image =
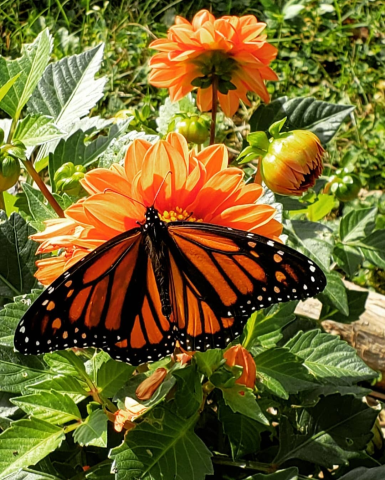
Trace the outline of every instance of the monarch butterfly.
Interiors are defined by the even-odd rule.
[[[71,347],[99,347],[107,351],[113,358],[136,365],[158,359],[172,353],[176,340],[186,350],[205,350],[211,348],[223,348],[241,333],[244,324],[252,312],[278,302],[301,299],[315,295],[324,289],[326,282],[323,272],[310,259],[286,246],[256,234],[210,224],[184,221],[164,223],[153,206],[146,209],[145,222],[137,227],[117,236],[96,249],[63,274],[48,287],[28,310],[17,326],[15,337],[15,348],[25,354],[38,354]]]

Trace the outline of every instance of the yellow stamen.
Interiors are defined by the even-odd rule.
[[[182,208],[178,206],[177,206],[173,209],[168,211],[166,210],[162,213],[164,214],[159,213],[159,216],[161,220],[168,223],[169,222],[183,221],[196,222],[200,222],[204,221],[202,219],[198,219],[192,215],[192,212],[188,212]]]

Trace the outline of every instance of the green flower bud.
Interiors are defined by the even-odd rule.
[[[19,177],[20,173],[20,165],[19,160],[12,157],[6,157],[0,161],[0,191],[5,191],[12,187],[17,181]]]
[[[183,135],[189,143],[202,144],[208,139],[209,135],[209,125],[206,119],[197,115],[192,115],[194,116],[182,118],[180,116],[175,123],[174,130],[175,131]]]
[[[75,165],[71,162],[67,162],[60,167],[56,172],[54,178],[55,185],[58,192],[66,193],[70,195],[77,196],[79,195],[82,187],[80,181],[84,176],[86,172],[86,168],[81,165]]]
[[[343,202],[354,200],[357,196],[362,186],[360,179],[356,174],[350,173],[347,169],[338,169],[335,173],[330,179],[325,189],[327,191],[331,191],[335,195],[337,199]]]

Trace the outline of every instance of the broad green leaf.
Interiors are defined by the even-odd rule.
[[[88,480],[115,480],[115,476],[111,471],[112,465],[112,461],[111,464],[105,464],[100,466],[99,468],[93,469],[89,472],[85,472],[85,478]]]
[[[281,132],[285,132],[297,129],[304,129],[309,130],[316,134],[323,145],[327,144],[335,134],[346,117],[354,110],[355,106],[334,104],[316,100],[314,97],[301,97],[290,99],[285,96],[273,101],[267,105],[261,104],[249,121],[252,132],[257,131],[267,131],[272,124],[286,117],[288,118]]]
[[[27,414],[39,419],[44,420],[52,424],[59,425],[72,421],[76,421],[81,420],[81,415],[78,408],[72,399],[68,396],[53,391],[41,393],[30,394],[12,399],[12,402],[26,412]]]
[[[223,398],[227,406],[229,406],[234,413],[238,413],[257,421],[267,426],[269,423],[257,402],[256,398],[251,389],[250,389],[243,385],[236,384],[229,388],[222,388]]]
[[[33,289],[31,293],[15,297],[13,303],[6,304],[0,312],[0,345],[4,346],[13,347],[13,343],[14,333],[17,325],[30,306],[39,296],[42,290]]]
[[[59,217],[58,216],[51,206],[47,202],[44,196],[41,191],[34,188],[27,183],[23,183],[22,186],[24,192],[26,196],[29,208],[34,220],[33,225],[38,231],[43,231],[45,228],[44,221],[50,219]]]
[[[284,231],[289,237],[289,246],[292,246],[313,260],[322,267],[325,271],[329,271],[331,259],[334,243],[332,231],[326,226],[320,223],[305,221],[294,220],[292,221],[286,221]]]
[[[385,270],[385,230],[377,230],[372,233],[364,239],[360,241],[360,249],[365,259],[380,268]]]
[[[333,320],[337,321],[341,323],[350,323],[358,320],[365,311],[365,307],[369,292],[367,291],[362,291],[352,290],[346,289],[347,298],[349,314],[345,315],[340,312],[335,310],[334,306],[331,306],[323,302],[320,318],[323,320]]]
[[[111,451],[110,456],[114,461],[113,467],[116,471],[116,480],[135,480],[139,478],[154,479],[203,480],[209,475],[213,474],[213,469],[210,458],[211,454],[200,438],[195,434],[193,429],[198,416],[191,417],[187,420],[176,415],[167,408],[158,406],[146,415],[146,419],[134,429],[127,432],[124,443]]]
[[[81,130],[79,130],[66,139],[61,139],[54,152],[49,154],[49,171],[53,192],[56,188],[54,181],[54,175],[59,167],[70,160],[76,165],[82,165],[86,167],[90,166],[104,152],[114,139],[118,137],[125,131],[129,124],[129,121],[123,121],[111,126],[107,136],[100,135],[92,141],[86,142],[87,138],[87,134]]]
[[[252,476],[246,478],[246,480],[298,480],[298,468],[296,467],[292,467],[284,470],[280,470],[274,473],[269,474],[265,474],[259,473]]]
[[[99,409],[93,411],[87,418],[76,430],[74,434],[74,441],[78,443],[83,446],[91,445],[99,447],[106,448],[107,446],[107,417],[103,410]]]
[[[22,120],[18,122],[13,138],[13,140],[20,140],[26,147],[39,145],[61,137],[65,134],[53,123],[53,118],[45,115],[33,114],[34,115],[29,115]]]
[[[351,277],[357,272],[359,266],[363,261],[363,257],[358,248],[345,245],[341,243],[337,243],[333,251],[333,255],[335,258],[339,266]]]
[[[318,197],[318,201],[308,206],[306,215],[309,220],[313,222],[316,222],[324,218],[328,214],[329,214],[334,207],[335,201],[334,197],[330,195],[324,194],[319,194]]]
[[[30,469],[24,469],[20,471],[6,476],[3,480],[62,480],[60,477],[46,473]]]
[[[318,330],[313,330],[306,332],[298,332],[285,346],[294,354],[304,360],[304,364],[313,375],[323,384],[344,385],[348,386],[361,381],[376,378],[377,374],[366,365],[358,356],[355,350],[345,342],[330,334],[322,333]]]
[[[21,72],[20,72],[8,80],[5,84],[1,86],[0,91],[0,102],[6,95],[10,89],[19,77],[21,74]]]
[[[321,399],[315,407],[303,409],[296,422],[298,431],[294,432],[292,427],[286,417],[282,416],[280,423],[280,449],[273,463],[282,464],[290,459],[298,459],[307,461],[311,459],[312,463],[331,468],[335,465],[347,464],[350,458],[356,457],[358,452],[363,451],[372,437],[371,429],[379,412],[367,406],[362,400],[349,395],[343,397],[339,395],[332,395]]]
[[[16,393],[24,393],[27,387],[32,384],[42,380],[50,376],[50,372],[45,367],[42,361],[37,356],[25,356],[13,351],[13,347],[6,347],[4,346],[0,348],[0,390],[2,391]]]
[[[36,382],[29,386],[29,394],[31,390],[38,391],[48,392],[52,390],[57,392],[64,393],[68,395],[77,403],[87,397],[89,393],[86,388],[86,384],[79,381],[75,378],[71,376],[57,376],[52,378],[41,380],[43,381]]]
[[[11,427],[3,432],[0,436],[0,469],[1,479],[10,474],[30,465],[34,465],[58,447],[65,438],[63,429],[41,420],[33,418],[14,422]]]
[[[299,357],[295,355],[285,348],[272,348],[261,353],[254,358],[257,366],[257,376],[259,380],[266,388],[279,397],[287,400],[290,394],[294,394],[306,390],[314,388],[314,380],[306,368],[302,364],[303,360]]]
[[[106,397],[112,397],[127,383],[135,369],[135,367],[122,362],[118,362],[110,358],[107,362],[103,363],[96,373],[96,384],[101,394]]]
[[[219,410],[219,419],[222,424],[223,432],[228,436],[230,444],[233,459],[239,459],[249,454],[259,451],[261,442],[260,433],[267,429],[258,422],[238,413],[233,413],[233,411],[222,403],[220,403]]]
[[[41,79],[28,104],[29,113],[48,115],[53,117],[56,125],[61,130],[68,132],[78,120],[87,115],[90,111],[103,96],[103,91],[107,78],[105,77],[95,79],[95,75],[99,69],[103,58],[104,44],[100,45],[78,55],[66,57],[59,61],[48,65]],[[43,159],[56,148],[57,140],[45,145],[40,151],[36,160]]]
[[[351,471],[345,475],[339,478],[339,480],[383,480],[385,477],[385,465],[380,466],[372,468],[360,467],[355,469]]]
[[[86,376],[85,367],[82,359],[71,350],[65,350],[44,354],[44,360],[49,366],[52,372],[56,374],[68,375],[69,376],[78,377],[82,379]]]
[[[202,374],[198,373],[196,364],[177,370],[173,373],[177,380],[177,388],[175,396],[175,402],[178,415],[185,418],[188,418],[196,413],[202,404],[203,396],[203,392],[201,382],[201,378]]]
[[[209,378],[214,371],[218,368],[223,361],[223,354],[222,350],[218,349],[212,349],[205,352],[196,352],[194,356],[194,360],[196,363],[200,372]]]
[[[0,392],[0,416],[3,418],[12,418],[18,412],[20,413],[21,411],[18,406],[14,405],[11,401],[12,397],[14,397],[14,394],[7,392]]]
[[[247,322],[243,332],[242,341],[243,347],[249,350],[256,345],[261,345],[262,347],[269,348],[275,346],[282,337],[281,330],[295,319],[294,311],[298,302],[293,301],[283,304],[278,304],[268,308],[253,313]]]
[[[336,272],[332,272],[328,273],[325,273],[327,281],[326,286],[324,290],[319,296],[322,302],[332,307],[346,316],[350,315],[349,314],[349,309],[346,288],[344,284],[340,275]]]
[[[37,279],[33,276],[36,270],[35,261],[35,253],[39,244],[27,238],[36,231],[29,225],[25,221],[19,214],[12,214],[8,220],[4,212],[0,211],[0,297],[12,298],[17,295],[28,293],[37,285]]]
[[[342,217],[340,224],[339,233],[341,241],[346,244],[359,240],[369,235],[374,229],[377,212],[377,208],[367,208],[363,209],[355,210],[350,211],[347,215]]]
[[[3,85],[15,76],[19,74],[19,76],[7,94],[0,102],[0,108],[10,115],[13,118],[18,117],[22,109],[31,96],[43,73],[48,63],[52,46],[52,38],[46,28],[37,37],[33,43],[23,46],[20,58],[13,60],[8,60],[0,56],[0,84]]]

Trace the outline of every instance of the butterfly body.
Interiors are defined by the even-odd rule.
[[[15,348],[24,354],[38,354],[71,347],[98,347],[107,350],[113,358],[137,365],[144,362],[157,360],[172,353],[177,339],[184,349],[193,351],[224,347],[242,332],[242,327],[253,312],[279,302],[306,298],[322,291],[326,283],[324,274],[310,259],[278,242],[249,232],[205,223],[181,221],[167,223],[162,220],[154,207],[148,207],[143,221],[138,227],[118,235],[93,251],[53,282],[31,306],[19,323],[15,335]]]

